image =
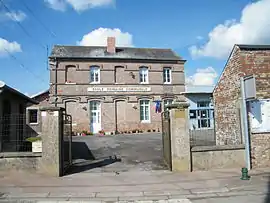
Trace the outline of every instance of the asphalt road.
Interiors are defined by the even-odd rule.
[[[85,136],[73,137],[73,157],[74,167],[72,168],[73,172],[113,172],[134,171],[165,170],[167,169],[163,163],[162,146],[162,135],[159,133],[152,133],[150,134],[142,134],[107,136]]]

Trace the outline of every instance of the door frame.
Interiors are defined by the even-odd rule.
[[[97,100],[91,100],[91,102],[90,100],[88,104],[89,106],[89,112],[90,126],[90,130],[92,133],[97,133],[101,130],[102,130],[101,119],[101,101]],[[92,122],[92,111],[98,112],[100,112],[96,115],[100,117],[98,119],[99,121],[98,130],[95,132],[94,129],[93,123],[95,122]],[[97,110],[92,110],[91,108],[91,104],[92,102],[96,102],[98,105]]]

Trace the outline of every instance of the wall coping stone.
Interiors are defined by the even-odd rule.
[[[238,150],[245,149],[245,145],[243,144],[239,144],[241,145],[223,145],[207,146],[196,146],[191,148],[191,151],[194,152],[199,152],[216,151],[233,150]]]
[[[62,107],[54,107],[50,106],[48,107],[40,107],[40,110],[43,111],[63,111],[66,109]]]
[[[177,101],[176,103],[170,104],[166,106],[166,108],[171,109],[184,109],[189,107],[190,105],[188,102],[184,101]]]
[[[28,157],[42,157],[42,153],[40,152],[34,152],[36,153],[32,152],[1,152],[0,154],[0,158],[13,158]]]

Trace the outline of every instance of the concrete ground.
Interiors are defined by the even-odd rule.
[[[73,137],[73,159],[74,165],[70,173],[86,171],[89,172],[116,172],[139,171],[165,170],[166,168],[163,162],[162,147],[162,135],[159,133],[150,133],[148,134],[132,134],[112,136],[79,136]]]
[[[112,172],[93,173],[85,172],[68,175],[62,178],[52,177],[47,177],[43,175],[11,171],[7,172],[0,171],[0,202],[14,202],[24,200],[53,202],[60,201],[82,201],[99,203],[104,202],[119,202],[123,203],[130,202],[145,202],[150,203],[154,202],[163,203],[167,202],[170,203],[182,202],[189,203],[210,203],[214,202],[225,203],[243,202],[248,203],[270,203],[270,169],[259,170],[250,172],[251,180],[247,181],[240,180],[240,169],[238,170],[219,170],[204,172],[175,173],[167,171],[135,171],[121,172],[117,174]]]

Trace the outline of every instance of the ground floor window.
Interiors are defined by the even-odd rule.
[[[143,122],[150,122],[150,101],[148,100],[141,100],[140,103],[140,120]]]
[[[166,110],[166,106],[170,104],[172,104],[173,100],[171,99],[166,99],[165,101],[164,99],[164,103],[163,107],[164,111]]]
[[[189,111],[189,117],[193,124],[195,128],[200,128],[198,129],[207,128],[212,128],[213,126],[213,109],[193,109]]]

